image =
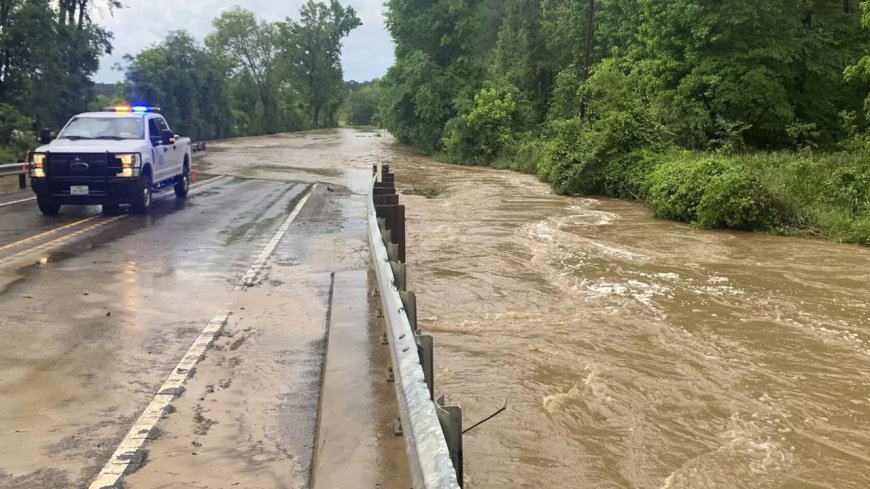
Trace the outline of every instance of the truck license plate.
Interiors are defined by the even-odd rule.
[[[70,189],[70,194],[74,196],[84,196],[89,195],[89,187],[87,186],[71,186]]]

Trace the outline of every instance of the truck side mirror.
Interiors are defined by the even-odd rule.
[[[52,139],[51,131],[48,129],[41,129],[39,133],[39,135],[38,139],[39,143],[43,145],[51,143]]]
[[[165,145],[170,145],[175,144],[176,140],[176,137],[173,132],[168,130],[164,130],[162,134],[162,144]]]

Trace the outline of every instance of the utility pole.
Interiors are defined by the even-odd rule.
[[[594,38],[594,22],[595,0],[589,0],[587,11],[587,24],[586,37],[585,58],[583,78],[584,85],[588,81],[591,62],[593,38]],[[584,93],[581,100],[580,115],[581,120],[586,120],[587,98],[585,92]]]

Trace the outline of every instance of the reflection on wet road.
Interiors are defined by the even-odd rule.
[[[463,406],[468,419],[482,418],[509,399],[509,411],[466,436],[467,487],[810,488],[870,488],[870,250],[827,243],[747,234],[700,231],[687,226],[652,219],[644,207],[620,201],[556,197],[531,177],[503,172],[443,165],[406,153],[393,158],[398,184],[436,198],[407,196],[410,257],[423,327],[436,336],[439,387]]]
[[[280,178],[247,168],[263,162],[245,149],[257,139],[213,144],[214,153],[197,159],[201,179],[188,200],[158,197],[149,216],[102,216],[98,207],[64,208],[57,220],[40,216],[31,201],[0,208],[0,414],[0,488],[87,488],[215,313],[231,304],[229,321],[156,431],[142,434],[149,442],[146,464],[138,452],[124,487],[305,487],[310,476],[330,275],[336,271],[365,269],[364,198],[349,188],[365,188],[373,159],[335,157],[310,165],[308,155],[299,154],[297,136],[264,138],[275,166],[293,168],[291,177]],[[353,131],[330,134],[326,148],[357,144]],[[287,218],[298,204],[301,209],[292,221]],[[240,282],[250,280],[247,290],[238,290]],[[207,172],[224,178],[205,181]],[[308,200],[301,205],[307,190],[314,188]],[[245,277],[255,264],[260,272]],[[337,183],[321,175],[328,170]],[[323,180],[330,185],[309,185]]]
[[[0,489],[87,487],[214,313],[233,303],[229,321],[148,444],[147,462],[125,480],[125,487],[308,487],[332,272],[366,269],[365,193],[373,162],[391,162],[407,208],[411,285],[418,293],[420,325],[436,337],[436,388],[463,406],[467,423],[486,417],[508,400],[508,410],[465,436],[466,488],[866,488],[870,478],[870,250],[820,242],[735,233],[709,232],[651,218],[645,208],[620,201],[555,197],[531,176],[443,165],[415,155],[374,132],[340,131],[272,136],[209,144],[209,153],[196,159],[200,176],[226,176],[194,191],[190,200],[159,199],[150,217],[129,216],[110,222],[94,208],[64,209],[58,220],[40,218],[30,202],[0,208]],[[263,275],[245,293],[234,289],[312,183],[320,184],[265,264]]]

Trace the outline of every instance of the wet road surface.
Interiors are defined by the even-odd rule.
[[[213,143],[208,155],[196,155],[199,182],[185,202],[164,193],[155,202],[150,216],[101,216],[99,207],[65,208],[57,219],[41,217],[31,201],[0,207],[0,419],[0,488],[88,488],[140,418],[162,393],[158,392],[218,311],[229,310],[229,319],[152,432],[144,433],[147,449],[136,453],[123,487],[307,487],[310,481],[332,274],[367,269],[364,194],[375,157],[353,130],[317,134],[279,136]],[[290,223],[288,217],[310,191],[310,196]],[[265,257],[260,270],[250,274],[259,257]]]
[[[435,337],[437,388],[463,407],[467,424],[487,416],[508,401],[508,411],[465,435],[466,487],[729,488],[870,488],[870,250],[824,242],[739,233],[700,231],[685,225],[653,219],[644,207],[622,201],[557,197],[532,177],[507,172],[443,165],[398,149],[392,160],[399,188],[406,196],[412,283],[418,295],[420,325]]]
[[[487,416],[508,401],[507,411],[465,435],[466,487],[761,488],[867,488],[870,476],[870,250],[814,241],[710,231],[652,219],[645,208],[620,201],[558,197],[527,175],[437,164],[372,133],[342,131],[217,142],[196,162],[203,184],[187,202],[161,198],[150,217],[123,216],[109,223],[93,209],[67,210],[55,221],[39,218],[31,202],[0,207],[0,262],[0,488],[88,487],[216,311],[231,307],[228,322],[147,445],[147,451],[125,483],[129,487],[307,487],[312,464],[318,393],[333,276],[366,267],[364,194],[373,162],[392,163],[408,214],[410,283],[418,295],[420,325],[436,338],[436,389],[464,407],[466,425]],[[303,194],[320,183],[267,261],[254,286],[239,292],[238,284]],[[389,401],[390,390],[370,391],[355,385],[346,396],[371,395]],[[396,483],[348,481],[347,487],[406,487]],[[371,458],[393,457],[402,450],[400,445]],[[398,440],[380,432],[380,443]]]

